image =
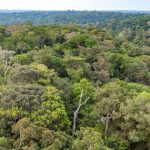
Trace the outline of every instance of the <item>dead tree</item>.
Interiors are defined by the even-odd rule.
[[[76,132],[76,128],[78,116],[80,110],[82,106],[86,104],[86,103],[89,99],[89,97],[85,98],[85,99],[82,103],[83,95],[83,90],[82,88],[79,101],[77,109],[75,110],[73,116],[74,114],[73,118],[73,122],[72,135],[74,136]]]

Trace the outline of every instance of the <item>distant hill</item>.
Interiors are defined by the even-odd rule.
[[[10,25],[14,24],[31,23],[35,25],[39,25],[58,24],[65,24],[76,23],[81,25],[90,24],[104,24],[104,22],[107,22],[117,20],[123,20],[135,17],[138,17],[148,15],[150,14],[150,11],[35,11],[15,10],[0,10],[0,25]]]

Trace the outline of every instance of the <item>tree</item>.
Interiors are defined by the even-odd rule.
[[[73,142],[73,144],[72,149],[75,150],[79,149],[79,150],[83,149],[81,150],[112,150],[106,146],[105,146],[104,142],[102,138],[102,135],[98,132],[93,129],[94,128],[87,127],[85,128],[81,128],[80,131],[77,132],[77,137]]]
[[[52,83],[53,78],[57,76],[54,70],[55,69],[48,69],[48,67],[43,64],[38,64],[34,63],[30,65],[18,65],[20,64],[14,65],[16,66],[12,69],[11,80],[12,83],[23,83],[27,84],[28,83],[35,84],[37,83],[44,86],[49,85],[51,83]]]
[[[109,81],[110,79],[110,74],[111,76],[110,71],[110,66],[106,60],[102,57],[98,57],[97,60],[98,58],[97,62],[93,62],[90,67],[87,71],[87,74],[89,74],[89,78],[94,81],[97,85],[102,84]]]
[[[86,103],[89,99],[89,97],[87,97],[82,103],[83,94],[84,90],[83,92],[83,88],[80,95],[80,98],[78,106],[76,110],[74,111],[73,122],[72,135],[75,135],[76,131],[76,125],[78,114],[82,106],[86,104]]]
[[[124,90],[121,86],[114,82],[115,83],[111,82],[97,89],[96,94],[97,103],[94,105],[93,110],[91,114],[92,114],[92,118],[98,123],[100,123],[104,124],[104,135],[107,136],[110,126],[114,125],[113,122],[113,121],[117,119],[117,114],[119,114],[118,110],[120,107],[121,102],[125,99],[123,94]]]
[[[17,121],[24,117],[29,117],[33,123],[42,127],[46,127],[57,131],[60,130],[65,130],[67,131],[70,125],[70,122],[68,118],[66,110],[60,95],[61,93],[60,91],[55,88],[56,87],[50,86],[46,87],[35,84],[30,84],[22,85],[18,84],[16,85],[11,85],[4,87],[0,91],[1,91],[0,100],[0,117],[1,121],[0,122],[2,133],[4,129],[4,131],[7,134],[3,133],[1,134],[3,135],[10,134],[10,127]],[[7,131],[6,127],[9,127]]]
[[[17,62],[21,64],[22,65],[29,65],[32,61],[32,59],[30,55],[28,54],[20,54],[16,56]]]
[[[49,128],[49,129],[56,130],[67,130],[70,124],[70,122],[67,115],[64,104],[63,103],[60,96],[60,91],[55,88],[51,86],[50,86],[46,88],[43,94],[45,101],[41,102],[41,103],[37,110],[32,113],[31,116],[32,119],[35,124],[38,125]]]
[[[85,73],[85,66],[84,59],[80,57],[75,57],[68,55],[70,56],[65,56],[64,59],[64,63],[65,69],[68,75],[71,79],[72,81],[76,82],[83,78]]]
[[[106,145],[114,150],[127,150],[128,146],[128,141],[122,138],[118,135],[117,134],[113,134],[105,138],[105,143]]]
[[[128,139],[134,143],[141,143],[141,145],[144,140],[145,144],[145,149],[148,148],[150,143],[149,144],[150,138],[149,129],[150,119],[149,121],[150,111],[149,107],[150,97],[150,93],[146,92],[142,92],[137,95],[137,97],[135,97],[132,99],[128,99],[126,103],[125,104],[121,106],[120,110],[124,119],[124,121],[122,125],[122,128],[125,133],[127,133],[127,137],[130,138]],[[128,134],[127,132],[128,130]],[[144,150],[144,147],[143,148]]]
[[[73,37],[68,41],[68,46],[71,48],[79,48],[80,46],[85,47],[91,47],[95,45],[96,45],[96,41],[93,39],[92,39],[89,37],[85,35],[77,35]]]
[[[10,139],[9,139],[5,137],[0,137],[0,149],[7,150],[11,149],[12,145],[11,144]]]
[[[64,132],[55,132],[46,128],[43,128],[39,126],[33,125],[28,118],[24,118],[20,120],[17,123],[12,126],[12,133],[14,134],[14,138],[13,147],[14,148],[17,150],[22,149],[45,149],[58,150],[68,148],[68,145],[66,144],[70,143],[71,145],[71,137],[69,136]]]
[[[130,60],[130,59],[126,61],[124,65],[123,63],[124,69],[124,76],[130,81],[138,82],[142,83],[143,81],[143,84],[146,76],[146,73],[149,72],[148,67],[148,65],[143,61],[137,59],[133,60],[135,59]]]
[[[11,64],[13,59],[15,58],[13,57],[15,53],[14,51],[2,50],[0,47],[0,62],[2,62],[3,66],[4,76],[6,79],[7,74],[10,69],[12,64]]]
[[[39,50],[35,55],[33,58],[34,62],[39,63],[37,64],[42,64],[46,65],[49,69],[55,69],[56,73],[57,71],[60,76],[63,71],[63,62],[61,57],[58,57],[55,51],[52,51],[54,50],[48,47],[44,47],[44,49]]]
[[[94,99],[94,92],[95,90],[91,83],[86,80],[87,79],[81,79],[79,83],[75,83],[72,87],[72,93],[76,101],[77,101],[78,98],[78,103],[76,107],[77,107],[73,113],[73,122],[72,135],[75,135],[76,131],[76,126],[78,118],[78,115],[81,108],[83,106],[90,100],[92,100],[93,97]]]

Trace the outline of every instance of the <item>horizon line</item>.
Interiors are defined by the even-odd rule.
[[[137,10],[133,9],[134,10],[130,9],[111,9],[113,10],[107,9],[100,10],[94,9],[96,10],[93,9],[89,10],[91,9],[88,10],[84,9],[86,10],[82,9],[83,10],[79,9],[80,10],[76,9],[68,9],[60,10],[62,9],[55,10],[57,9],[51,10],[53,9],[0,9],[0,11],[147,11],[145,12],[149,11],[150,11],[150,10],[138,9]]]

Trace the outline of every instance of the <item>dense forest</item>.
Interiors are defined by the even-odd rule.
[[[21,24],[26,23],[31,23],[35,25],[41,25],[60,24],[64,24],[69,25],[67,24],[75,23],[80,25],[91,24],[96,24],[102,26],[108,25],[106,24],[109,22],[116,22],[120,21],[124,22],[125,21],[126,23],[134,20],[138,17],[138,18],[149,17],[150,11],[138,11],[140,12],[134,11],[112,11],[114,12],[108,11],[76,11],[72,10],[64,11],[6,11],[8,10],[4,11],[0,10],[0,24],[3,25]],[[127,24],[130,26],[132,23]],[[137,19],[134,23],[136,23]],[[141,20],[140,20],[141,22],[143,21]]]
[[[0,111],[0,150],[150,150],[150,15],[146,13],[92,12],[63,12],[61,16],[59,12],[45,12],[42,17],[42,12],[14,12],[10,13],[6,12],[0,13]],[[51,14],[49,19],[49,13]]]

